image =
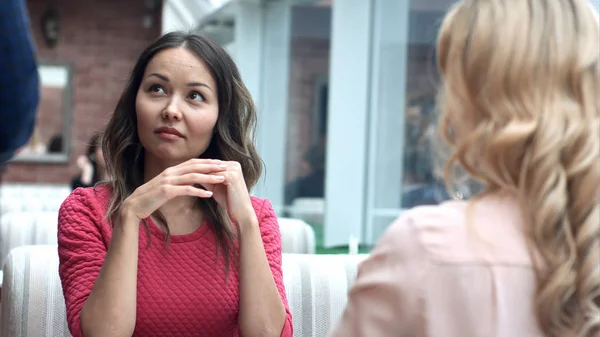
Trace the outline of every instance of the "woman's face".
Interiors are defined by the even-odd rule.
[[[160,52],[154,56],[148,64],[136,97],[136,108],[138,136],[142,145],[146,151],[146,155],[167,165],[172,166],[192,158],[200,156],[208,147],[212,138],[219,111],[217,87],[213,78],[203,61],[191,52],[184,48],[172,48]]]

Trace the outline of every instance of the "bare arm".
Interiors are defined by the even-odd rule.
[[[240,303],[239,324],[244,337],[263,336],[280,336],[286,320],[286,311],[272,273],[265,251],[258,222],[251,224],[240,224]]]
[[[259,206],[253,203],[247,189],[240,163],[231,161],[226,163],[227,169],[216,174],[224,177],[222,184],[204,186],[215,193],[213,197],[220,206],[226,208],[230,217],[237,223],[239,231],[239,276],[240,280],[239,289],[240,294],[238,323],[244,337],[252,337],[256,336],[265,337],[271,336],[292,337],[292,325],[282,278],[281,261],[282,263],[281,239],[276,216],[270,203],[266,200]],[[259,212],[255,211],[257,206],[261,208]]]
[[[99,336],[131,336],[134,331],[136,319],[136,304],[139,234],[139,220],[124,209],[114,227],[112,236],[105,260],[91,292],[82,309],[81,316],[81,328],[84,336],[88,337]]]

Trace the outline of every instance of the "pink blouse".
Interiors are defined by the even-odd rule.
[[[368,258],[358,268],[357,280],[350,291],[347,307],[330,337],[392,337],[542,337],[533,309],[533,298],[536,285],[534,272],[523,232],[523,222],[517,202],[509,196],[494,196],[485,198],[467,208],[467,202],[453,201],[437,206],[419,207],[406,212],[390,226]]]

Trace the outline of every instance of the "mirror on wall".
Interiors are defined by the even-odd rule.
[[[20,149],[12,161],[17,162],[30,162],[63,163],[68,162],[70,153],[71,135],[71,116],[72,112],[71,95],[72,90],[71,75],[71,69],[69,65],[63,64],[41,62],[39,66],[40,88],[40,96],[35,127],[28,143]]]

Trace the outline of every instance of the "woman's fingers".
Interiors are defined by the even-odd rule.
[[[217,159],[197,158],[193,158],[177,166],[185,167],[183,166],[186,166],[200,164],[210,165],[212,164],[217,165],[222,164],[226,164],[226,162]]]
[[[165,203],[170,200],[177,197],[184,196],[193,196],[201,198],[207,198],[212,196],[212,192],[196,187],[189,185],[165,185],[158,189],[161,196],[157,198],[156,195],[150,198],[149,202],[154,202],[157,204],[150,208],[155,208],[148,213],[150,214],[160,207]]]
[[[189,173],[184,175],[167,178],[169,184],[178,186],[182,185],[207,184],[218,184],[223,182],[224,178],[223,176],[217,175],[198,173]]]
[[[212,197],[213,193],[210,191],[205,190],[197,187],[191,186],[169,186],[173,189],[173,193],[177,196],[192,196],[202,198],[208,198]]]
[[[190,173],[207,173],[218,172],[227,170],[227,165],[219,161],[200,159],[197,160],[189,161],[180,165],[165,170],[165,174],[170,175],[177,176],[184,175]]]

